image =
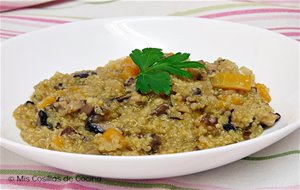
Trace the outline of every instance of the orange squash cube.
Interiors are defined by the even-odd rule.
[[[256,85],[255,85],[257,89],[258,92],[265,102],[269,103],[271,100],[271,98],[269,94],[269,90],[264,84],[256,83]]]
[[[236,73],[217,73],[212,79],[211,81],[213,86],[218,88],[227,89],[232,89],[249,91],[251,88],[252,84],[252,80],[253,80],[251,75],[244,75]]]

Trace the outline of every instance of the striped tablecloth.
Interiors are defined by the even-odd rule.
[[[203,189],[212,190],[245,189],[258,189],[262,190],[273,189],[300,189],[300,129],[273,145],[255,154],[234,163],[215,169],[187,176],[166,179],[148,180],[124,180],[97,178],[90,182],[80,175],[45,166],[28,160],[1,148],[1,189],[126,189]],[[279,0],[275,1],[265,0],[256,1],[252,0],[228,1],[124,1],[93,2],[88,0],[73,1],[69,0],[59,0],[31,7],[8,11],[1,13],[1,24],[0,39],[4,41],[25,33],[60,24],[89,19],[122,16],[158,16],[169,15],[198,17],[230,21],[250,25],[267,29],[289,37],[300,42],[300,13],[299,0]],[[52,181],[40,182],[32,180],[47,176],[71,179],[64,182],[58,182]],[[18,176],[31,179],[23,182],[10,180]],[[3,2],[0,8],[7,8]]]

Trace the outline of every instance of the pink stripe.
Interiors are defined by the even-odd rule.
[[[13,30],[0,29],[1,31],[14,33],[18,34],[22,34],[26,32],[13,31]]]
[[[300,36],[300,32],[282,32],[281,34],[285,35],[286,36]]]
[[[33,22],[35,23],[31,22],[25,22],[21,20],[13,20],[4,18],[2,19],[1,17],[1,22],[11,24],[24,26],[29,27],[41,28],[54,25],[53,23],[41,23]]]
[[[3,9],[14,9],[19,8],[24,6],[20,6],[14,5],[16,6],[12,5],[0,5],[0,9],[2,10]]]
[[[0,16],[3,18],[16,19],[30,21],[44,22],[49,23],[60,24],[67,23],[70,21],[56,20],[52,19],[40,18],[29,17],[17,16],[5,15]]]
[[[234,17],[224,18],[221,20],[225,20],[235,22],[240,22],[255,21],[260,22],[258,21],[273,20],[298,20],[300,19],[300,15],[254,15],[256,16],[252,15],[248,17]]]
[[[300,30],[300,27],[278,27],[276,28],[268,28],[268,30]]]
[[[5,39],[9,39],[11,37],[5,36],[0,35],[0,38]]]
[[[21,7],[23,6],[13,5],[2,5],[4,4],[0,5],[0,8],[14,8]]]
[[[16,185],[23,186],[39,187],[49,189],[56,189],[58,190],[67,188],[76,189],[94,190],[95,190],[104,189],[102,188],[96,188],[85,186],[75,183],[69,183],[62,185],[53,184],[37,182],[25,182],[9,181],[5,179],[0,179],[0,184]],[[101,185],[100,183],[99,185]]]
[[[265,8],[263,9],[258,9],[240,10],[232,11],[217,13],[200,16],[200,17],[205,18],[214,18],[230,16],[239,15],[248,14],[265,13],[300,13],[300,10],[293,9],[277,8]]]
[[[0,32],[0,35],[9,36],[14,37],[19,35],[17,34],[11,34],[3,32]]]

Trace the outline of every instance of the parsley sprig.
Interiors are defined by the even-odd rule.
[[[184,68],[205,68],[204,65],[196,61],[188,61],[190,54],[184,53],[179,52],[168,57],[164,57],[162,49],[156,48],[146,48],[141,50],[137,49],[133,50],[130,56],[134,63],[139,67],[140,71],[139,75],[137,77],[136,86],[136,90],[146,94],[152,90],[155,94],[163,93],[167,95],[170,94],[172,82],[171,81],[170,74],[182,77],[186,77],[191,78],[192,76],[188,71],[182,69]]]

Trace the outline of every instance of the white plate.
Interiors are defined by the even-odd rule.
[[[231,23],[194,18],[172,17],[135,17],[131,18],[118,18],[99,20],[93,20],[68,24],[26,34],[7,41],[3,44],[2,57],[2,92],[1,109],[2,115],[1,132],[1,145],[7,149],[27,158],[55,167],[78,173],[104,177],[134,179],[158,178],[184,175],[202,171],[224,165],[242,158],[266,147],[284,137],[299,127],[299,73],[298,69],[299,59],[299,48],[298,43],[280,35],[260,29]],[[158,47],[167,52],[190,52],[192,59],[202,59],[212,61],[220,56],[233,60],[241,66],[243,65],[253,69],[257,77],[257,81],[265,83],[270,87],[273,100],[271,104],[282,116],[281,120],[272,128],[265,131],[263,135],[257,138],[236,144],[205,150],[167,155],[141,156],[130,156],[126,157],[86,155],[58,152],[32,147],[23,142],[15,125],[12,113],[17,106],[27,100],[33,91],[33,85],[44,79],[53,75],[55,71],[68,72],[86,69],[92,69],[105,64],[109,60],[128,55],[134,48]]]

